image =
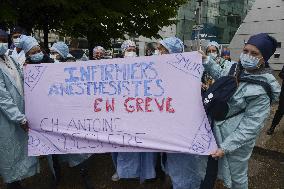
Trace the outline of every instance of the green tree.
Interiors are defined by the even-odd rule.
[[[90,53],[92,53],[92,49],[95,45],[99,44],[107,46],[110,45],[111,39],[123,38],[125,34],[132,36],[158,37],[158,31],[164,26],[170,25],[176,21],[169,18],[174,18],[180,5],[184,4],[187,0],[99,0],[43,0],[39,1],[29,0],[2,0],[0,11],[0,22],[9,25],[17,24],[24,27],[31,32],[32,28],[44,30],[44,37],[45,47],[47,47],[48,41],[48,33],[52,30],[56,30],[62,34],[74,37],[83,37],[87,38],[89,45]]]
[[[105,46],[109,45],[111,39],[123,38],[125,34],[132,36],[137,36],[142,35],[146,37],[160,37],[157,32],[164,26],[172,25],[176,20],[169,20],[176,16],[179,6],[185,3],[185,0],[117,0],[115,1],[111,0],[95,1],[81,0],[78,7],[78,2],[74,2],[70,4],[68,12],[70,13],[67,18],[64,19],[63,28],[62,26],[63,32],[69,35],[78,37],[79,36],[88,38],[90,54],[92,53],[91,49],[98,44],[105,45]]]
[[[64,14],[62,11],[63,7],[61,2],[57,0],[44,0],[40,1],[28,0],[2,0],[1,4],[0,13],[0,22],[7,27],[5,28],[15,25],[21,26],[26,29],[28,33],[32,33],[32,29],[38,29],[44,31],[44,46],[47,50],[48,46],[48,33],[52,30],[56,30],[61,28],[64,16]]]

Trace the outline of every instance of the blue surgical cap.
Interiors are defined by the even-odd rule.
[[[221,56],[230,56],[230,50],[226,49],[227,50],[223,49],[221,52]]]
[[[4,38],[8,39],[8,35],[4,30],[0,29],[0,37],[4,37]]]
[[[170,38],[166,38],[158,42],[162,45],[168,50],[170,54],[175,53],[182,53],[184,51],[184,47],[183,43],[179,38],[175,37],[168,37]]]
[[[38,46],[39,46],[39,44],[35,38],[31,36],[21,35],[20,40],[20,44],[19,42],[18,48],[21,48],[25,53],[25,54],[30,51],[33,47]]]
[[[69,53],[69,49],[67,45],[63,42],[56,42],[58,43],[54,43],[50,49],[55,51],[61,55],[64,59],[66,59]]]
[[[261,53],[266,63],[275,52],[277,47],[277,40],[274,38],[265,33],[260,33],[255,35],[254,35],[250,37],[247,43],[248,44],[254,45]]]

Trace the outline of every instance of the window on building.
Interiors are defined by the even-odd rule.
[[[235,22],[234,17],[230,16],[227,17],[228,25],[232,26],[233,24],[234,26],[234,20]]]
[[[205,23],[209,22],[208,21],[208,17],[207,16],[203,17],[205,18]]]
[[[239,25],[240,25],[242,21],[241,16],[236,16],[236,24]]]
[[[281,42],[277,42],[277,48],[281,48]]]
[[[280,53],[276,53],[274,54],[274,58],[275,58],[279,59],[280,57]]]

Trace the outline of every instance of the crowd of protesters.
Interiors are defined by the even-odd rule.
[[[219,148],[212,152],[210,156],[176,153],[147,152],[133,153],[120,152],[111,154],[114,166],[113,175],[109,180],[114,182],[124,179],[138,179],[142,182],[159,177],[164,178],[167,174],[171,180],[173,189],[213,189],[217,178],[221,179],[226,187],[233,189],[248,189],[248,164],[256,139],[264,125],[265,120],[269,116],[271,103],[278,101],[279,95],[281,90],[280,103],[271,127],[266,133],[272,135],[275,128],[279,123],[284,113],[283,96],[284,92],[273,75],[269,64],[269,60],[276,50],[277,41],[267,34],[261,33],[250,37],[248,41],[243,45],[239,60],[233,62],[230,57],[230,52],[228,48],[221,48],[217,42],[211,41],[206,48],[205,52],[199,51],[205,71],[202,78],[202,94],[206,94],[219,80],[231,73],[232,67],[237,67],[239,80],[236,90],[227,101],[228,107],[227,113],[223,120],[219,120],[208,114],[212,129]],[[8,189],[22,189],[21,182],[40,172],[39,161],[37,157],[28,157],[27,150],[29,121],[25,115],[24,108],[23,67],[27,64],[56,63],[57,64],[80,61],[81,62],[89,59],[78,49],[73,49],[71,54],[68,45],[61,41],[54,43],[47,54],[35,38],[27,35],[21,27],[14,27],[9,35],[4,30],[0,30],[0,158],[0,175]],[[65,155],[52,155],[46,156],[56,186],[60,181],[62,174],[61,168],[63,162],[67,162],[70,167],[79,167],[80,174],[84,181],[84,188],[89,189],[96,187],[88,175],[90,171],[85,163],[93,154],[67,154]],[[176,37],[169,37],[159,41],[157,47],[147,55],[156,56],[161,56],[165,54],[184,53],[184,43]],[[135,41],[125,40],[121,47],[124,59],[137,57]],[[105,48],[97,45],[93,50],[93,60],[99,60],[107,58]],[[246,82],[246,78],[268,84],[271,93],[269,94],[263,86],[257,83]],[[284,80],[284,69],[279,75]],[[9,48],[8,43],[9,37],[12,43]]]

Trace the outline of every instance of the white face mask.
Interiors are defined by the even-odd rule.
[[[207,55],[214,59],[216,59],[218,55],[217,53],[210,53]]]
[[[50,58],[54,60],[56,60],[56,55],[54,54],[50,54]]]
[[[133,51],[130,52],[126,51],[124,57],[136,57],[136,55],[137,57],[136,52],[131,52]]]
[[[16,47],[18,47],[20,42],[20,38],[15,38],[17,39],[13,39],[13,42]]]
[[[153,54],[154,55],[161,55],[161,52],[159,50],[155,50]]]
[[[7,52],[8,48],[8,43],[0,43],[0,55],[3,55]]]
[[[61,59],[60,61],[61,56],[57,54],[50,54],[49,56],[52,60],[53,58],[54,63],[60,63]]]

